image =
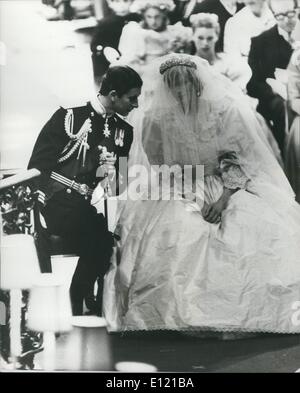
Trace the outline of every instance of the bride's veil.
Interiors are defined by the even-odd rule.
[[[144,186],[146,191],[153,172],[150,165],[176,165],[180,167],[187,165],[203,165],[207,167],[215,167],[219,158],[223,153],[234,152],[238,158],[240,166],[251,181],[248,184],[248,191],[266,199],[284,213],[288,205],[293,205],[294,193],[276,159],[260,136],[260,125],[253,111],[244,95],[235,87],[233,83],[213,70],[206,61],[198,57],[188,55],[172,54],[160,58],[147,67],[143,76],[144,83],[139,108],[133,112],[129,120],[134,128],[134,141],[129,156],[129,187],[137,165],[142,166],[144,171],[139,180],[143,180],[143,174],[152,174],[144,177]],[[129,191],[127,205],[133,206]]]
[[[153,165],[176,165],[180,168],[185,165],[203,165],[209,170],[217,167],[220,154],[234,151],[241,167],[250,180],[247,185],[247,190],[261,198],[261,203],[271,207],[285,222],[290,223],[291,232],[300,231],[300,206],[294,201],[293,192],[281,168],[261,137],[260,126],[253,111],[244,97],[231,82],[213,71],[207,62],[196,57],[185,55],[169,55],[155,61],[145,70],[143,91],[139,107],[128,120],[134,127],[134,139],[129,156],[129,174],[128,197],[120,201],[117,231],[121,236],[105,285],[104,311],[110,320],[110,325],[113,330],[122,324],[122,314],[118,311],[127,309],[127,295],[133,275],[136,274],[136,263],[141,262],[132,257],[149,239],[148,234],[155,230],[163,210],[171,206],[166,202],[148,202],[143,200],[149,191],[149,183],[156,174],[152,169]],[[141,196],[137,199],[131,197],[130,187],[136,182],[137,166],[142,169],[140,179]],[[175,202],[171,207],[175,223],[178,206],[182,207],[181,203],[190,206],[185,197],[179,202]],[[177,231],[170,220],[170,231]],[[205,222],[199,216],[199,227]],[[249,198],[240,198],[240,204]],[[209,227],[214,232],[218,227]],[[201,208],[194,213],[201,214]],[[239,205],[243,210],[248,207]],[[117,269],[117,262],[121,262]]]

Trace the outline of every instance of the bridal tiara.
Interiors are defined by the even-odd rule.
[[[197,68],[196,63],[189,59],[190,58],[176,57],[172,57],[161,64],[160,67],[159,72],[160,70],[160,74],[162,74],[167,70],[172,67],[177,66],[183,66],[190,67],[195,69]]]

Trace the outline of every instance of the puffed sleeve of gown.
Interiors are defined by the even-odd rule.
[[[225,187],[229,189],[245,189],[249,179],[241,168],[238,157],[236,153],[232,151],[228,151],[220,154],[219,158],[219,168],[218,168],[222,178]]]
[[[229,189],[248,189],[248,183],[258,174],[261,165],[256,147],[259,143],[263,144],[256,134],[257,130],[255,128],[259,126],[252,110],[242,96],[239,100],[235,100],[227,103],[220,110],[219,122],[217,138],[218,142],[218,170],[225,187]]]

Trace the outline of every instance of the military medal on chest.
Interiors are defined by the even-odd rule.
[[[124,134],[125,134],[124,130],[120,129],[117,129],[115,133],[115,145],[118,146],[123,147],[124,145]]]
[[[106,138],[110,137],[111,133],[111,130],[109,129],[108,118],[109,117],[106,117],[103,131],[103,134],[105,137]]]

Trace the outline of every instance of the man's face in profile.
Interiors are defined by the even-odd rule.
[[[138,97],[140,96],[141,92],[141,88],[137,87],[139,88],[133,88],[131,89],[120,97],[116,96],[113,105],[113,109],[118,113],[123,116],[127,116],[133,109],[138,107]]]

